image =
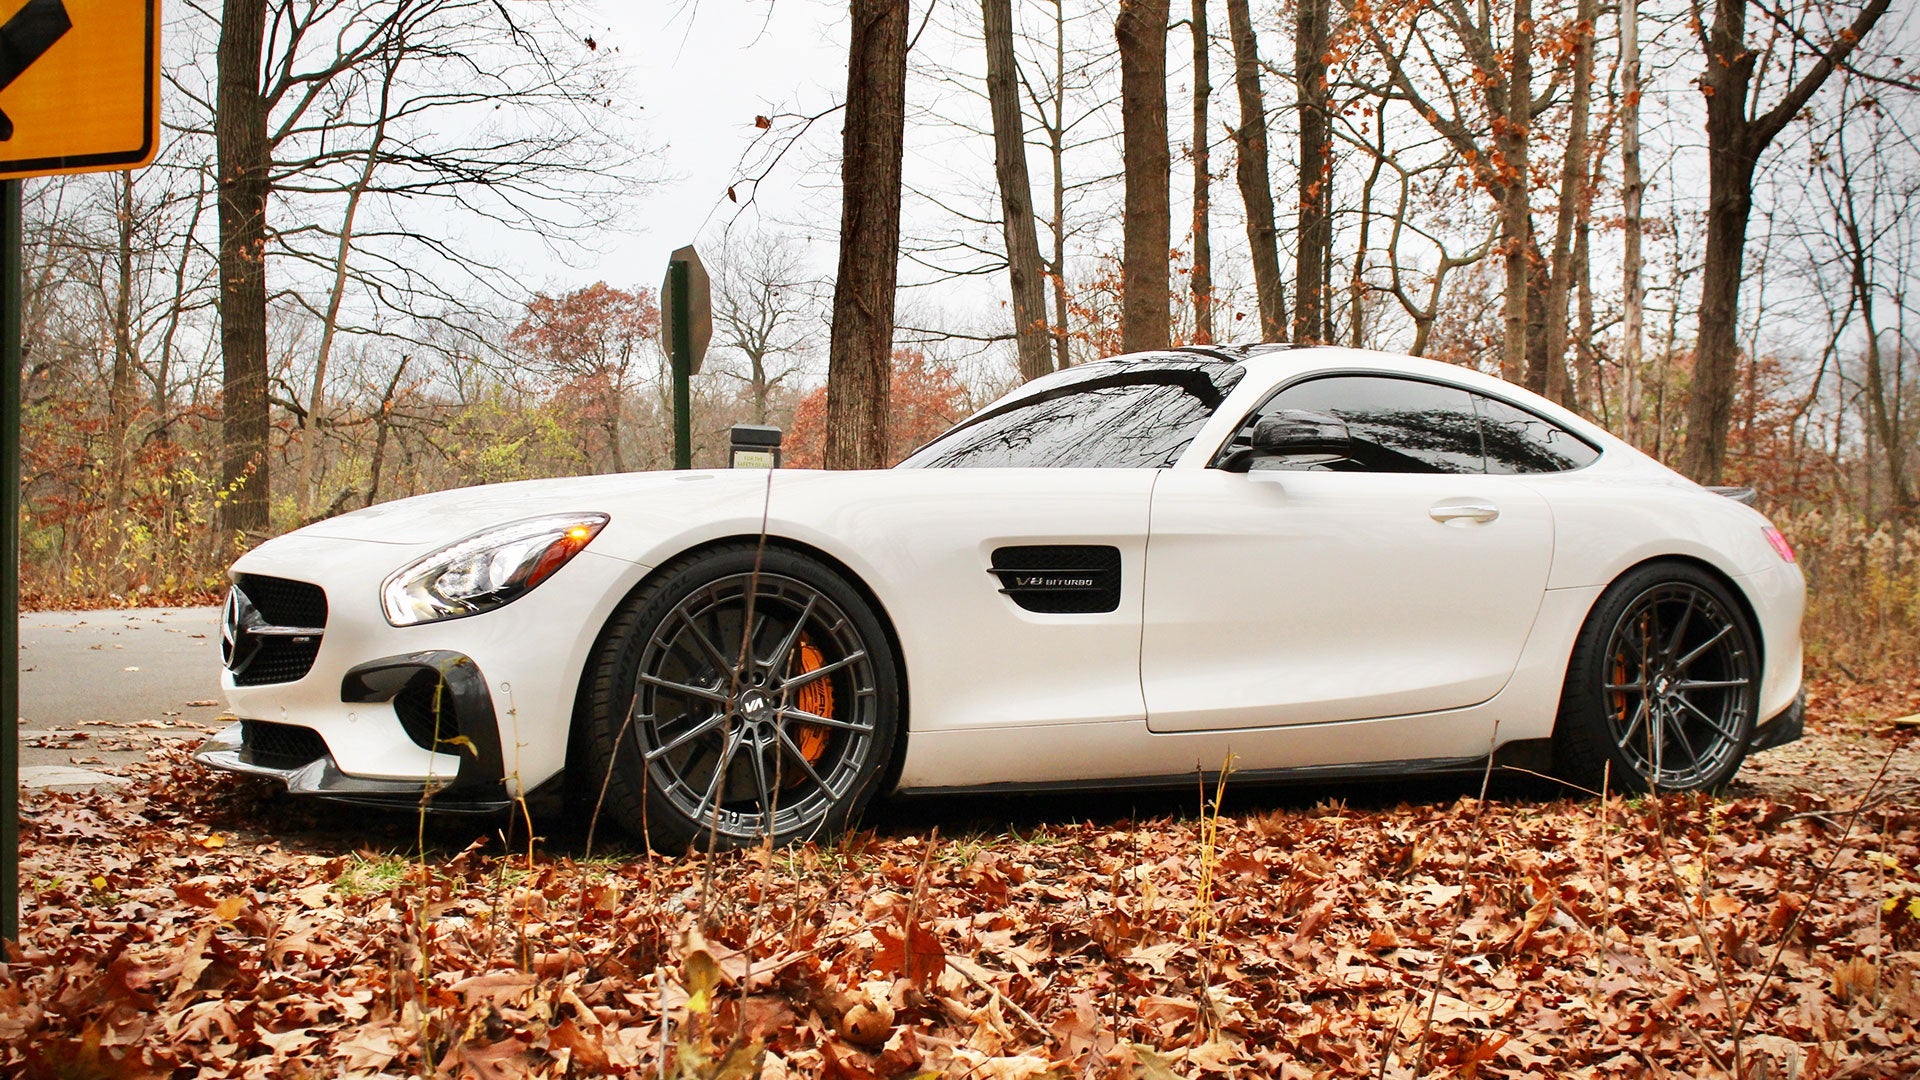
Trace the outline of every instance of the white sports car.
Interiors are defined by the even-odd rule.
[[[1332,347],[1191,347],[1084,364],[1028,383],[885,471],[736,470],[609,475],[484,486],[405,499],[333,518],[265,543],[235,563],[224,625],[225,691],[238,721],[200,748],[203,764],[283,779],[292,791],[353,801],[484,811],[562,784],[576,810],[602,812],[657,847],[806,837],[847,827],[876,794],[1189,784],[1229,762],[1240,779],[1376,777],[1521,765],[1588,787],[1712,788],[1729,780],[1747,753],[1799,737],[1804,582],[1785,539],[1740,499],[1696,486],[1581,418],[1507,382],[1436,362]]]

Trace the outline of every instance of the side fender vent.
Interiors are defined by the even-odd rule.
[[[1041,613],[1084,614],[1112,612],[1119,606],[1121,558],[1116,547],[1096,545],[1034,545],[1001,547],[993,552],[990,573],[1000,580],[1000,590],[1025,610]]]

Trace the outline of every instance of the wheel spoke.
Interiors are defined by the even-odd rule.
[[[838,670],[845,668],[866,658],[867,654],[865,650],[856,650],[843,658],[802,673],[781,683],[779,688],[783,691],[789,691],[805,685]]]
[[[1698,594],[1688,593],[1686,606],[1666,644],[1661,651],[1662,656],[1671,658],[1678,652],[1698,602]]]
[[[1692,712],[1717,733],[1729,740],[1738,740],[1734,732],[1722,726],[1721,721],[1717,720],[1683,697],[1677,697],[1679,703]]]
[[[719,712],[702,721],[656,748],[646,753],[645,758],[649,763],[681,747],[691,740],[707,733],[724,723],[728,717],[727,713]]]
[[[858,724],[819,715],[796,708],[782,707],[777,709],[778,716],[784,720],[799,722],[842,730],[866,733],[872,730],[869,725]]]
[[[792,626],[768,660],[766,666],[769,671],[778,673],[784,670],[788,658],[804,631],[807,622],[817,603],[818,597],[810,594]]]
[[[833,795],[832,789],[816,770],[783,726],[778,731],[779,738],[801,768],[805,776],[829,796]]]
[[[694,820],[703,829],[707,824],[707,806],[711,799],[718,808],[718,800],[723,788],[726,776],[732,765],[734,756],[741,740],[738,734],[729,731],[726,736],[726,741],[706,791],[695,806]]]
[[[1685,680],[1674,684],[1674,690],[1681,692],[1701,690],[1726,689],[1749,686],[1751,679],[1740,679],[1710,680]]]
[[[1663,729],[1671,730],[1688,754],[1693,763],[1695,772],[1699,772],[1700,760],[1685,732],[1684,727],[1676,716],[1670,713],[1662,713]]]
[[[756,644],[769,619],[768,615],[763,612],[756,612],[749,626],[743,619],[741,646],[739,652],[737,673],[744,673],[753,663],[757,656]]]
[[[1647,713],[1648,706],[1646,701],[1643,697],[1638,703],[1626,729],[1616,740],[1616,744],[1622,749],[1626,749]]]
[[[1674,671],[1685,671],[1696,660],[1710,648],[1732,632],[1734,626],[1729,623],[1721,626],[1719,630],[1707,640],[1674,662]]]
[[[1610,683],[1604,686],[1605,692],[1643,692],[1647,687],[1645,681],[1637,682],[1616,684]]]
[[[725,705],[730,704],[729,695],[712,689],[666,679],[643,671],[637,677],[638,682],[655,687]]]
[[[680,621],[690,634],[701,651],[718,671],[725,672],[731,670],[731,664],[717,646],[695,622],[683,606],[677,612]]]
[[[767,773],[765,749],[757,742],[748,749],[748,754],[756,788],[765,832],[772,833],[775,808],[774,788]]]

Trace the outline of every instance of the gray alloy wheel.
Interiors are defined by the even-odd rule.
[[[1743,759],[1754,727],[1761,678],[1760,653],[1746,614],[1716,577],[1690,564],[1654,563],[1631,570],[1604,593],[1593,610],[1574,650],[1555,734],[1556,767],[1571,781],[1596,790],[1606,780],[1617,789],[1677,791],[1718,789],[1732,777]]]
[[[589,799],[628,831],[664,851],[811,838],[845,829],[870,800],[892,752],[899,703],[892,646],[867,601],[830,568],[798,552],[752,545],[715,549],[665,569],[614,617],[595,661],[589,720],[593,761],[613,767],[589,769]]]

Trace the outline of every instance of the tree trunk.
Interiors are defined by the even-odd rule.
[[[1855,208],[1851,186],[1843,188],[1844,204],[1839,225],[1848,256],[1850,287],[1862,315],[1866,338],[1863,358],[1865,365],[1864,392],[1869,433],[1876,436],[1887,465],[1892,514],[1901,522],[1913,518],[1916,505],[1913,478],[1905,467],[1908,442],[1900,414],[1900,390],[1897,369],[1893,387],[1889,388],[1876,313],[1877,288],[1871,270],[1871,239],[1861,227]],[[1867,487],[1871,488],[1871,459],[1869,455]]]
[[[988,91],[994,139],[997,178],[1003,216],[1003,232],[1008,262],[1015,337],[1022,379],[1033,379],[1052,370],[1041,257],[1037,239],[1026,153],[1026,134],[1018,96],[1018,83],[1013,46],[1011,0],[982,0]]]
[[[1501,172],[1502,236],[1505,259],[1505,284],[1501,376],[1510,381],[1519,381],[1526,369],[1531,217],[1529,199],[1528,153],[1531,97],[1531,42],[1532,20],[1530,0],[1514,0],[1512,40],[1506,121],[1494,140],[1502,160],[1495,165]]]
[[[369,485],[365,495],[365,506],[370,506],[377,502],[398,386],[411,359],[410,354],[401,357],[391,378],[382,399],[379,412],[376,418],[376,438],[370,461]]]
[[[1350,324],[1350,347],[1358,349],[1363,347],[1365,327],[1365,272],[1369,256],[1370,230],[1373,216],[1371,210],[1375,189],[1386,161],[1383,102],[1374,115],[1373,121],[1377,141],[1370,146],[1373,162],[1363,187],[1359,205],[1360,217],[1356,253],[1349,286]]]
[[[113,353],[109,391],[109,432],[112,442],[111,502],[115,509],[125,505],[132,447],[132,430],[135,405],[135,374],[137,363],[133,342],[132,323],[134,261],[132,244],[134,223],[133,172],[123,172],[116,179],[116,236],[115,267],[117,279],[113,303]]]
[[[1330,271],[1332,166],[1330,152],[1329,93],[1326,76],[1330,0],[1298,0],[1295,30],[1295,78],[1299,119],[1299,190],[1294,311],[1292,341],[1299,343],[1319,343],[1331,340],[1325,282]]]
[[[1642,204],[1645,187],[1641,172],[1639,106],[1641,91],[1637,34],[1638,0],[1624,0],[1620,16],[1622,195],[1623,216],[1621,390],[1622,415],[1620,429],[1628,442],[1638,444],[1640,434],[1645,295],[1642,283]]]
[[[1282,341],[1287,335],[1286,307],[1277,251],[1277,232],[1269,173],[1267,133],[1256,36],[1250,18],[1248,0],[1227,0],[1229,30],[1235,53],[1235,75],[1240,107],[1240,125],[1234,132],[1237,151],[1236,178],[1246,211],[1246,225],[1259,310],[1261,341]]]
[[[1065,265],[1067,225],[1066,218],[1066,182],[1064,178],[1066,67],[1064,0],[1054,0],[1054,85],[1052,122],[1048,129],[1050,158],[1052,169],[1051,211],[1052,257],[1050,269],[1053,290],[1055,368],[1062,371],[1071,364],[1068,312],[1069,307]]]
[[[889,464],[889,401],[901,210],[908,16],[908,0],[851,0],[851,29],[841,171],[843,207],[838,275],[834,292],[829,358],[825,464],[830,469],[880,468]]]
[[[1597,15],[1597,0],[1579,0],[1573,63],[1573,80],[1568,137],[1561,176],[1556,229],[1553,243],[1545,329],[1546,396],[1568,407],[1577,406],[1577,395],[1569,377],[1566,359],[1568,312],[1574,266],[1573,235],[1577,210],[1586,193],[1588,136],[1593,58],[1592,28]]]
[[[1697,482],[1711,484],[1722,480],[1737,381],[1737,318],[1746,229],[1751,210],[1753,177],[1758,157],[1888,9],[1891,0],[1870,0],[1847,30],[1839,34],[1774,107],[1761,115],[1748,100],[1758,54],[1745,43],[1744,20],[1748,0],[1715,0],[1713,24],[1705,36],[1705,70],[1699,82],[1706,97],[1708,158],[1707,244],[1702,265],[1702,288],[1692,392],[1687,404],[1686,436],[1679,469]]]
[[[333,280],[329,292],[316,354],[306,424],[308,430],[306,451],[303,456],[303,480],[300,507],[302,519],[318,500],[324,450],[323,426],[326,412],[325,382],[347,281],[358,208],[376,170],[387,124],[394,66],[388,65],[382,82],[378,115],[358,178],[349,190],[336,249]]]
[[[1123,228],[1121,341],[1126,352],[1167,348],[1171,343],[1169,312],[1171,297],[1170,157],[1168,143],[1165,53],[1170,0],[1121,0],[1115,30],[1120,59],[1125,199]]]
[[[223,371],[223,440],[222,485],[227,498],[221,508],[221,526],[229,532],[260,534],[267,530],[269,509],[266,296],[264,268],[265,216],[268,191],[267,108],[260,87],[266,0],[225,0],[218,45],[216,138],[220,197],[219,220],[220,312]]]
[[[1192,92],[1193,238],[1193,264],[1190,284],[1195,323],[1194,343],[1209,344],[1215,341],[1210,233],[1210,204],[1209,101],[1211,92],[1207,14],[1208,0],[1192,0],[1189,28],[1192,36],[1194,79]]]
[[[1605,423],[1610,417],[1593,337],[1595,321],[1595,309],[1591,270],[1591,194],[1595,183],[1590,181],[1577,218],[1573,259],[1577,318],[1574,340],[1576,380],[1575,389],[1575,407]]]

